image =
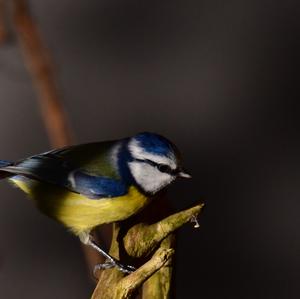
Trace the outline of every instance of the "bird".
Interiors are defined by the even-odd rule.
[[[178,178],[191,178],[190,174],[184,170],[180,153],[176,146],[166,138],[156,133],[142,132],[133,136],[111,141],[106,141],[74,145],[52,150],[14,162],[0,160],[0,179],[6,179],[27,194],[41,212],[62,224],[79,238],[81,242],[92,247],[105,257],[109,262],[95,266],[104,269],[115,267],[123,273],[131,273],[136,269],[132,266],[123,264],[118,260],[110,255],[99,246],[92,237],[91,232],[100,225],[124,220],[137,213],[147,205],[156,194],[167,187]]]

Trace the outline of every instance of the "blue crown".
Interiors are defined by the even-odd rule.
[[[138,134],[134,136],[134,139],[138,141],[140,146],[146,150],[147,152],[159,155],[166,156],[170,154],[170,152],[174,152],[176,155],[177,151],[175,145],[164,137],[154,133],[144,132]]]

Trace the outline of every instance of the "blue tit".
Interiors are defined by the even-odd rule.
[[[190,179],[190,175],[183,170],[179,152],[175,145],[165,138],[157,134],[145,132],[131,137],[118,140],[77,145],[54,150],[29,157],[15,163],[0,160],[0,178],[6,178],[27,194],[41,212],[61,223],[81,239],[83,243],[91,246],[107,258],[109,262],[105,264],[107,268],[116,267],[123,272],[127,273],[132,272],[134,268],[122,264],[99,247],[95,242],[90,234],[93,229],[101,224],[124,220],[135,214],[147,205],[155,194],[166,187],[179,177]]]

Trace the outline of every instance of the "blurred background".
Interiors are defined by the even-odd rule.
[[[300,297],[300,241],[298,232],[300,223],[300,169],[299,114],[295,104],[299,96],[299,77],[296,63],[299,53],[299,24],[298,1],[207,1],[198,1],[76,0],[31,0],[29,5],[54,61],[63,101],[78,143],[119,138],[145,130],[161,133],[174,141],[182,151],[186,168],[193,174],[193,181],[177,182],[170,190],[171,203],[179,210],[190,206],[200,200],[205,202],[206,208],[200,219],[201,228],[196,230],[188,224],[179,231],[175,285],[178,299],[193,298],[295,299]],[[39,213],[20,191],[0,181],[0,295],[6,298],[52,298],[89,298],[93,288],[78,240],[58,224]],[[0,47],[0,159],[15,160],[48,150],[50,146],[36,100],[36,94],[14,36]]]

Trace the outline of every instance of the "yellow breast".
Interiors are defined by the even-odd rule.
[[[31,180],[21,181],[23,180],[12,180],[16,185],[30,196],[35,202],[38,208],[44,213],[62,223],[69,228],[76,234],[83,232],[86,232],[99,225],[113,222],[123,220],[138,212],[142,208],[146,205],[149,200],[145,195],[138,191],[136,187],[132,186],[129,189],[127,194],[123,196],[111,198],[94,199],[90,199],[80,194],[74,193],[62,188],[49,184]]]

